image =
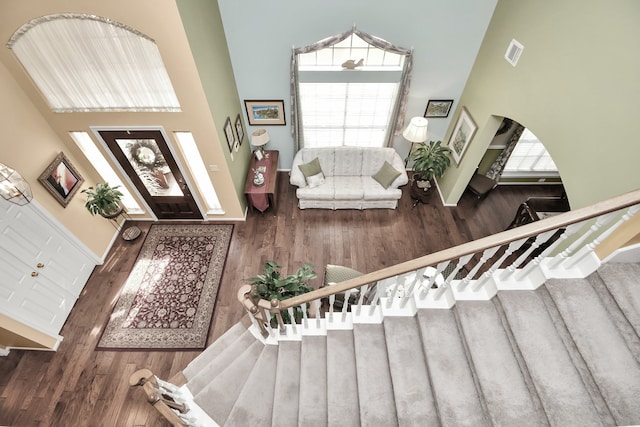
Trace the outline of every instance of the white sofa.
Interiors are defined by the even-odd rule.
[[[402,194],[402,190],[397,188],[408,183],[408,178],[403,161],[393,148],[335,147],[329,148],[304,148],[298,151],[294,158],[290,174],[290,183],[298,187],[296,193],[299,200],[299,208],[352,209],[387,208],[395,209]],[[324,176],[324,183],[314,187],[308,185],[307,180],[299,166],[313,161],[317,157]],[[400,173],[391,183],[388,188],[384,188],[381,184],[372,177],[380,171],[385,161]]]

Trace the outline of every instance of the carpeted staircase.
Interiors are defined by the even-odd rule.
[[[535,291],[502,291],[490,301],[460,301],[451,309],[420,309],[415,317],[385,317],[383,324],[355,324],[352,330],[329,330],[326,335],[304,335],[301,341],[281,341],[278,346],[261,344],[240,322],[192,362],[183,372],[196,401],[218,424],[228,426],[490,426],[604,426],[640,424],[640,264],[607,264],[585,279],[552,279]]]

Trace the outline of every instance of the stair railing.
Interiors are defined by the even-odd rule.
[[[508,290],[512,286],[522,286],[523,280],[528,289],[534,289],[550,277],[563,277],[563,269],[574,267],[577,262],[573,255],[582,259],[592,256],[597,246],[623,224],[631,219],[640,209],[640,189],[589,206],[556,215],[373,272],[285,300],[253,300],[251,285],[245,285],[239,289],[237,296],[264,337],[275,335],[277,329],[281,335],[292,333],[292,325],[285,324],[280,313],[299,306],[303,313],[302,326],[320,322],[322,300],[329,300],[323,304],[327,322],[335,317],[334,302],[336,293],[345,295],[341,318],[350,310],[355,317],[365,314],[371,318],[382,316],[384,312],[412,309],[427,303],[434,307],[450,307],[456,296],[466,292],[465,299],[489,299],[499,288]],[[359,290],[359,299],[349,305],[349,295]],[[551,272],[553,276],[545,276],[542,272]]]
[[[177,386],[159,379],[148,369],[142,369],[135,372],[130,376],[129,383],[131,387],[141,386],[147,397],[147,401],[159,411],[164,418],[176,427],[184,427],[195,426],[185,414],[189,413],[189,408],[182,397]]]

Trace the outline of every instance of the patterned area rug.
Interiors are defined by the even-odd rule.
[[[205,347],[220,281],[234,225],[153,225],[150,230],[97,347],[103,350],[125,349],[166,350],[201,349]]]

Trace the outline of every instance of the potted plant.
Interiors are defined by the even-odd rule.
[[[317,276],[312,264],[306,263],[294,273],[281,279],[281,266],[277,263],[273,261],[266,261],[264,265],[264,274],[247,279],[253,286],[253,296],[256,300],[263,299],[270,301],[274,299],[283,300],[312,291],[314,289],[306,283]],[[299,307],[294,307],[294,315],[297,321],[301,318],[302,312]],[[287,312],[281,312],[285,324],[290,321],[289,316]],[[277,324],[275,317],[272,321],[272,327]]]
[[[81,191],[83,193],[87,194],[87,199],[85,206],[92,215],[98,214],[109,219],[119,215],[123,209],[120,202],[123,195],[118,189],[119,185],[112,187],[107,183],[99,183],[94,187],[90,187]]]
[[[413,169],[415,173],[413,178],[418,181],[419,188],[428,188],[431,186],[430,182],[435,178],[439,178],[443,175],[445,171],[450,165],[451,161],[448,155],[450,151],[449,148],[441,146],[441,141],[429,141],[429,143],[424,142],[420,143],[416,149],[411,154],[410,158],[413,162]]]

